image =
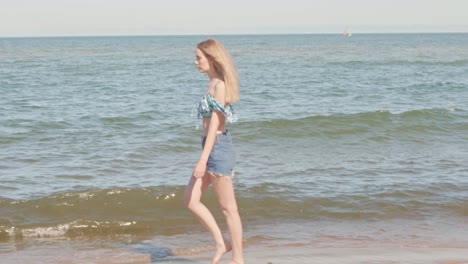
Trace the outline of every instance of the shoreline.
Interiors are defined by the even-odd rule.
[[[282,264],[323,264],[388,264],[403,263],[426,264],[468,264],[468,241],[464,231],[460,229],[463,223],[450,225],[446,223],[430,226],[423,222],[413,227],[411,221],[386,222],[386,226],[369,223],[343,222],[328,221],[311,223],[280,223],[258,224],[246,223],[244,242],[245,263]],[[13,263],[32,264],[40,263],[55,264],[63,263],[72,264],[151,264],[155,263],[192,264],[210,263],[213,252],[212,238],[201,227],[197,228],[187,233],[176,235],[158,235],[154,234],[138,235],[125,234],[94,237],[44,237],[40,238],[28,237],[13,238],[0,244],[0,257],[5,264]],[[231,255],[227,253],[219,264],[227,263]],[[225,226],[221,226],[224,231]]]
[[[303,245],[291,245],[287,246],[271,245],[250,245],[244,248],[246,263],[283,264],[313,264],[317,263],[338,264],[384,264],[403,263],[426,264],[468,264],[468,248],[436,247],[427,248],[417,247],[334,247],[319,248]],[[212,253],[207,246],[203,246],[176,250],[173,255],[163,257],[159,255],[167,249],[155,245],[143,247],[135,245],[129,247],[125,245],[111,248],[97,248],[80,246],[76,248],[65,242],[65,247],[45,243],[41,245],[37,245],[24,250],[8,253],[0,253],[3,263],[21,263],[25,264],[40,263],[53,264],[57,263],[78,264],[84,263],[95,264],[146,264],[159,263],[188,264],[209,263]],[[220,263],[227,263],[230,258],[230,253],[224,255]]]

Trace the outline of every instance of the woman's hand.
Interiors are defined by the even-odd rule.
[[[206,173],[207,161],[201,160],[199,160],[194,168],[194,170],[192,176],[195,178],[202,178],[205,174]]]

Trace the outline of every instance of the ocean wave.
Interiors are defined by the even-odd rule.
[[[197,225],[197,221],[182,203],[185,186],[168,186],[166,187],[97,189],[62,193],[29,200],[0,199],[0,239],[7,239],[11,237],[59,237],[102,236],[118,234],[138,234],[153,233],[167,235],[172,235],[186,232]],[[341,220],[384,219],[429,216],[435,213],[451,216],[466,217],[468,213],[468,200],[446,194],[459,192],[461,187],[456,185],[445,185],[444,191],[436,186],[422,190],[398,190],[390,189],[372,193],[339,194],[339,192],[325,196],[310,196],[291,186],[271,183],[264,183],[257,186],[239,189],[237,193],[240,212],[245,222],[263,221],[267,219],[274,221],[291,219],[316,220],[326,219]],[[215,217],[222,218],[213,191],[208,191],[204,200],[208,207],[214,209]]]
[[[251,131],[243,135],[240,135],[240,140],[250,140],[263,137],[267,135],[275,137],[297,138],[312,137],[330,137],[369,134],[373,137],[376,135],[383,137],[405,136],[411,134],[417,134],[422,137],[426,134],[443,134],[457,132],[461,133],[466,132],[466,125],[468,122],[468,114],[464,110],[457,108],[436,108],[432,109],[427,109],[411,110],[400,113],[394,113],[384,110],[352,114],[342,114],[311,116],[298,119],[278,119],[261,121],[245,122],[241,124],[244,131]]]
[[[410,60],[388,59],[374,59],[372,60],[354,60],[334,62],[328,62],[327,65],[334,66],[344,64],[350,66],[382,66],[391,65],[420,66],[432,66],[436,65],[445,66],[464,66],[468,65],[468,59],[442,60]]]

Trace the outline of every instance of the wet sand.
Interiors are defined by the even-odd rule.
[[[439,225],[429,225],[425,223],[413,223],[409,221],[391,223],[388,221],[382,224],[376,223],[359,224],[348,222],[294,223],[259,225],[248,224],[245,231],[244,242],[245,263],[262,264],[382,264],[408,263],[413,264],[468,264],[468,241],[464,230],[465,222]],[[8,241],[0,241],[0,263],[5,264],[15,263],[28,264],[123,264],[183,263],[188,264],[210,263],[214,248],[212,238],[200,227],[190,233],[176,235],[120,235],[77,237],[11,237]],[[219,264],[228,263],[231,254],[227,253]]]
[[[274,247],[250,247],[246,249],[245,255],[246,263],[273,264],[324,264],[393,264],[400,263],[429,264],[468,264],[468,248],[320,248],[298,247],[282,247],[278,248]],[[195,257],[192,263],[209,263],[210,257],[207,255]],[[191,263],[183,260],[175,262],[171,260],[157,263]],[[221,263],[227,263],[230,257],[226,255]]]
[[[42,263],[53,264],[81,264],[85,263],[94,264],[142,264],[159,263],[188,264],[209,263],[211,258],[211,247],[203,245],[197,247],[177,248],[162,247],[152,243],[140,244],[115,244],[111,246],[105,243],[101,244],[97,243],[66,241],[44,241],[31,245],[25,245],[25,248],[12,248],[8,250],[3,246],[0,254],[1,262],[7,264],[11,263],[34,264]],[[317,247],[310,245],[249,245],[245,247],[245,263],[276,264],[302,263],[307,264],[321,263],[334,264],[388,264],[403,263],[426,264],[468,264],[468,248],[442,247],[421,248],[415,247]],[[228,263],[230,256],[230,252],[222,258],[221,263]]]

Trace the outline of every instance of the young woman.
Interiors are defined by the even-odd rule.
[[[213,237],[216,243],[216,252],[211,263],[216,264],[226,252],[232,250],[232,258],[229,264],[243,264],[242,227],[234,192],[232,179],[235,160],[235,152],[230,133],[225,129],[225,122],[234,116],[231,104],[239,100],[239,92],[237,74],[230,55],[218,41],[209,39],[197,44],[195,64],[200,72],[208,75],[209,81],[206,95],[202,97],[198,105],[198,115],[203,117],[203,130],[202,143],[203,149],[199,160],[196,164],[184,195],[184,203],[197,217]],[[230,242],[224,238],[213,216],[206,206],[200,202],[203,193],[211,183],[214,188],[217,199],[225,218],[230,235]]]

